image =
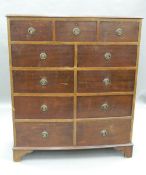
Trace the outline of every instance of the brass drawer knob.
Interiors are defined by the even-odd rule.
[[[46,112],[48,109],[47,105],[44,104],[40,106],[42,107],[40,108],[42,112]]]
[[[107,112],[109,109],[109,104],[107,103],[105,103],[101,105],[101,110]]]
[[[43,53],[40,53],[40,59],[42,60],[46,60],[47,58],[47,54],[45,52],[41,52]]]
[[[105,129],[104,129],[100,131],[100,135],[104,137],[108,136],[108,131]]]
[[[105,60],[107,61],[111,60],[112,56],[110,52],[106,52],[104,55]]]
[[[109,78],[105,78],[104,77],[103,82],[105,86],[109,86],[111,84],[111,80]]]
[[[48,84],[48,80],[46,78],[42,78],[40,81],[40,83],[42,86],[46,86]]]
[[[36,31],[37,30],[33,27],[29,27],[28,29],[28,33],[31,35],[33,35]]]
[[[46,131],[44,131],[41,133],[42,137],[43,138],[47,138],[48,136],[48,132]]]
[[[123,29],[121,28],[117,28],[115,32],[117,36],[119,36],[123,35]]]
[[[80,34],[80,28],[79,27],[75,27],[74,29],[73,27],[73,35],[77,36],[78,35]]]

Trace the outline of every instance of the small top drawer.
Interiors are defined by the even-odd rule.
[[[139,23],[134,21],[130,22],[125,22],[109,21],[103,21],[101,22],[100,23],[100,31],[99,40],[102,41],[112,42],[116,41],[123,42],[134,42],[138,41],[138,35],[139,27]]]
[[[87,22],[89,21],[83,22],[69,21],[63,22],[65,21],[60,21],[56,22],[56,40],[59,41],[96,41],[97,30],[96,23],[97,22]]]
[[[50,21],[46,21],[28,20],[12,20],[11,22],[10,20],[11,34],[11,40],[14,41],[43,41],[48,40],[46,41],[52,40],[52,25]]]

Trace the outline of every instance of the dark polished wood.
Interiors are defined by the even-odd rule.
[[[111,71],[78,71],[78,92],[82,93],[89,92],[91,93],[96,92],[120,92],[125,91],[125,92],[129,91],[133,91],[134,89],[135,72],[133,71],[125,71],[127,70],[121,71],[117,71],[113,70]],[[110,84],[106,86],[104,82],[102,81],[106,78],[107,78],[110,80]]]
[[[77,145],[81,146],[88,145],[88,146],[93,145],[105,145],[116,144],[120,144],[129,143],[130,141],[131,119],[107,119],[105,120],[101,119],[103,120],[93,121],[89,121],[77,122]],[[106,131],[107,133],[108,134],[104,136],[102,135],[102,131]]]
[[[128,96],[122,95],[124,96],[102,96],[98,97],[94,96],[86,97],[78,97],[77,112],[77,118],[93,118],[112,117],[116,117],[131,116],[132,108],[133,96]],[[104,108],[103,105],[108,105],[107,109]]]
[[[97,31],[97,27],[96,22],[92,22],[88,21],[90,22],[74,21],[57,21],[56,24],[56,40],[59,41],[96,41]],[[79,35],[75,35],[73,34],[73,30],[74,28],[78,28],[80,29],[80,33]]]
[[[101,45],[81,45],[83,46],[78,46],[78,66],[81,67],[116,67],[136,66],[137,48],[137,46],[133,45],[134,46],[130,45],[126,46],[127,45],[120,45],[122,46],[117,45],[111,46],[113,45],[108,46],[104,45],[100,46]],[[105,54],[107,53],[111,54],[111,58],[108,60],[105,59]]]
[[[16,67],[57,67],[73,67],[74,65],[74,47],[69,45],[29,45],[25,44],[19,45],[16,44],[12,45],[12,65]],[[47,56],[47,58],[43,60],[39,58],[41,53],[45,53]]]
[[[23,97],[19,96],[14,98],[15,112],[15,118],[18,119],[62,119],[60,118],[65,119],[73,118],[73,97]],[[46,111],[44,111],[41,109],[42,105],[48,106],[47,107]]]
[[[118,41],[123,42],[134,42],[138,41],[139,24],[139,23],[134,21],[132,22],[128,22],[112,21],[101,21],[100,24],[100,29],[99,27],[100,32],[98,33],[100,33],[99,38],[100,41],[107,41],[114,42]],[[121,28],[123,32],[121,33],[124,33],[120,36],[116,34],[116,30],[119,28]]]
[[[17,139],[16,146],[19,147],[39,147],[56,146],[72,146],[73,128],[73,124],[71,123],[16,123],[16,141]],[[48,133],[48,135],[46,138],[42,137],[42,132],[44,132],[44,131]]]
[[[28,20],[30,21],[24,20],[12,20],[10,21],[11,33],[11,40],[14,41],[51,41],[52,39],[52,23],[48,21],[41,21],[41,22],[38,20]],[[36,30],[34,34],[30,34],[29,35],[28,30],[31,26],[32,27]]]
[[[14,92],[21,93],[72,93],[74,89],[74,86],[73,71],[13,71],[14,88]],[[41,85],[39,81],[43,79],[46,79],[48,82],[48,84],[44,86]]]

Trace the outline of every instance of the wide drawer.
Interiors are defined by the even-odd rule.
[[[14,92],[21,93],[70,93],[74,91],[74,75],[73,71],[13,71],[13,76]]]
[[[119,45],[110,46],[106,45],[101,46],[93,45],[87,45],[85,46],[81,45],[83,46],[78,46],[78,66],[81,67],[117,67],[132,66],[136,66],[137,48],[137,46],[123,45],[119,46]]]
[[[101,21],[100,24],[99,31],[100,29],[99,36],[99,40],[102,41],[112,42],[116,41],[123,42],[137,42],[138,40],[139,23],[134,21],[132,22],[128,22],[112,21]]]
[[[10,32],[11,40],[14,41],[47,41],[52,40],[52,23],[49,21],[41,20],[43,21],[31,20],[12,20],[10,22],[10,26],[11,30]]]
[[[96,22],[88,22],[74,21],[57,21],[56,24],[56,40],[59,41],[96,41],[97,35],[97,29]]]
[[[72,146],[73,138],[73,124],[71,123],[17,123],[15,124],[16,128],[16,146],[19,147],[48,147],[55,146],[53,147],[68,146]]]
[[[119,119],[102,119],[95,121],[83,121],[77,122],[77,145],[80,146],[87,146],[104,145],[123,144],[129,143],[130,141],[131,119],[121,119],[117,118]]]
[[[80,118],[94,118],[111,117],[118,117],[127,116],[131,116],[132,104],[133,100],[133,96],[130,96],[124,95],[122,96],[100,96],[78,97],[77,110],[77,117]]]
[[[16,44],[11,46],[12,54],[12,65],[16,67],[33,67],[37,66],[42,67],[73,67],[74,65],[74,48],[73,46],[65,45],[24,45],[26,44],[16,45]]]
[[[86,93],[86,92],[90,93],[103,92],[110,92],[133,91],[134,89],[135,71],[130,70],[130,71],[125,70],[123,71],[111,70],[113,71],[78,71],[78,92]]]
[[[20,119],[66,119],[73,118],[73,97],[25,97],[19,96],[15,97],[14,98],[15,114],[15,118]]]

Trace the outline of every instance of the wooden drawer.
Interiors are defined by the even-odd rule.
[[[67,21],[65,22],[61,21],[57,21],[56,24],[56,40],[59,41],[96,41],[97,35],[97,31],[96,22],[85,22]]]
[[[11,35],[11,40],[14,41],[46,41],[52,40],[52,23],[49,21],[41,20],[43,21],[31,20],[12,20],[10,21]]]
[[[114,70],[110,71],[78,71],[78,92],[86,93],[87,92],[91,93],[102,92],[110,92],[133,91],[134,89],[135,71],[125,71],[127,70],[121,71]]]
[[[101,21],[100,24],[99,31],[100,29],[99,40],[102,41],[113,42],[117,41],[122,42],[137,42],[138,40],[139,23],[134,21],[135,22],[128,22],[112,21]]]
[[[137,50],[137,46],[123,45],[118,45],[110,46],[106,45],[101,46],[93,45],[85,45],[87,46],[81,45],[83,46],[78,46],[78,66],[81,67],[116,67],[132,66],[136,66]]]
[[[81,146],[85,146],[106,145],[121,144],[125,144],[130,142],[130,136],[131,124],[131,120],[129,119],[121,119],[117,118],[119,119],[103,119],[95,121],[81,121],[77,123],[77,145]]]
[[[73,71],[13,71],[13,72],[14,92],[21,93],[70,93],[74,91],[74,75]]]
[[[118,117],[127,116],[131,116],[133,97],[134,96],[128,96],[125,95],[121,96],[96,96],[82,97],[78,97],[77,112],[77,118],[94,118],[111,117]]]
[[[73,124],[71,123],[16,123],[16,146],[19,147],[25,147],[23,146],[30,147],[48,147],[52,146],[56,147],[65,146],[72,146],[73,136]]]
[[[20,119],[66,119],[73,118],[73,97],[23,97],[19,96],[21,97],[14,97],[15,114],[15,118]]]
[[[74,46],[64,45],[27,45],[21,44],[23,45],[12,45],[12,65],[16,67],[36,67],[34,66],[41,67],[73,67],[74,65]]]

